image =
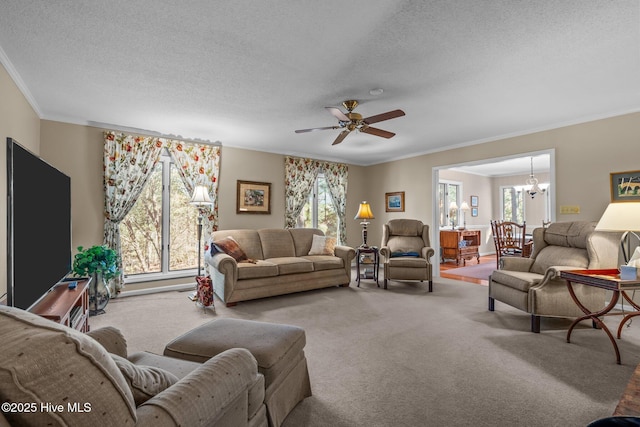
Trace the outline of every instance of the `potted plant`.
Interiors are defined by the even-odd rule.
[[[89,288],[89,303],[90,315],[102,314],[111,296],[110,288],[105,283],[117,276],[120,272],[118,268],[118,256],[115,250],[103,245],[95,245],[85,250],[81,245],[77,249],[79,253],[74,256],[73,265],[73,271],[76,276],[91,276],[93,279]]]

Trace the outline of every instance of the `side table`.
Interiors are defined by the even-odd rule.
[[[620,353],[616,342],[612,334],[606,325],[600,318],[601,316],[612,315],[624,315],[618,327],[617,334],[617,338],[620,338],[623,326],[630,319],[635,316],[640,315],[640,308],[626,292],[628,290],[635,290],[640,289],[640,280],[621,280],[617,269],[607,269],[603,270],[572,270],[560,272],[560,277],[566,280],[569,292],[572,298],[585,315],[575,319],[568,329],[566,341],[570,343],[570,337],[574,328],[579,322],[589,319],[607,334],[614,348],[617,364],[621,364]],[[611,301],[601,310],[593,312],[583,305],[577,297],[573,287],[574,283],[592,286],[612,291]],[[636,311],[610,313],[618,301],[621,295],[630,305]]]
[[[379,249],[374,246],[368,246],[366,247],[360,247],[356,248],[356,270],[357,278],[356,276],[357,285],[359,288],[361,279],[370,279],[375,281],[379,288],[378,276],[379,268]],[[361,272],[361,268],[364,268],[364,272]]]

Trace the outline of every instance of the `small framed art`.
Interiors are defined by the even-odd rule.
[[[626,172],[616,172],[610,174],[611,196],[611,202],[635,202],[640,201],[640,171],[630,171]]]
[[[474,195],[470,196],[470,203],[471,207],[478,207],[478,196],[472,196]]]
[[[405,212],[405,191],[398,192],[385,193],[385,202],[386,212]]]
[[[478,215],[478,208],[476,207],[472,207],[471,210],[471,216],[473,217],[477,217]]]
[[[271,183],[244,181],[237,180],[237,213],[266,214],[270,214],[270,193]]]

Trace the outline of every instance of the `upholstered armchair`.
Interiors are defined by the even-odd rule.
[[[540,317],[558,317],[575,318],[584,314],[570,296],[566,282],[560,275],[561,270],[588,269],[602,269],[617,268],[620,237],[619,233],[594,232],[596,222],[577,221],[571,222],[552,223],[546,228],[536,228],[533,232],[533,252],[530,258],[516,257],[500,257],[500,270],[496,270],[490,275],[488,309],[493,312],[497,300],[529,313],[531,317],[531,331],[536,333],[540,332]],[[606,290],[578,284],[573,284],[578,299],[591,309],[604,308]]]
[[[421,281],[428,280],[429,292],[432,292],[432,267],[430,259],[434,254],[434,249],[430,246],[429,227],[418,220],[410,219],[394,219],[383,225],[383,233],[380,254],[384,267],[384,286],[386,290],[388,280],[412,281],[417,280]]]
[[[256,359],[248,350],[241,348],[230,349],[202,363],[192,362],[145,352],[127,353],[126,341],[117,329],[112,327],[100,328],[85,334],[17,308],[0,306],[0,402],[21,402],[23,410],[0,412],[0,426],[16,425],[25,426],[151,426],[155,427],[224,425],[228,426],[267,427],[266,409],[263,402],[265,394],[263,374],[259,374]],[[50,405],[57,410],[41,410],[41,403]]]

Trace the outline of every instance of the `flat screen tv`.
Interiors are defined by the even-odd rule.
[[[69,177],[20,145],[11,138],[7,138],[7,219],[8,223],[7,234],[7,299],[8,305],[27,310],[33,306],[71,271],[71,183]]]

